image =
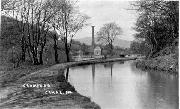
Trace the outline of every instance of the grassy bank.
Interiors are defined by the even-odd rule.
[[[33,108],[40,109],[38,108],[48,109],[52,108],[53,109],[59,108],[62,109],[66,108],[67,109],[100,109],[100,107],[95,103],[90,100],[90,98],[80,95],[70,83],[66,81],[64,72],[65,68],[70,67],[84,65],[96,63],[100,63],[109,62],[131,60],[136,58],[114,58],[116,59],[98,60],[85,61],[77,62],[72,62],[54,65],[52,66],[36,66],[21,68],[19,68],[15,70],[7,72],[3,72],[1,75],[1,91],[0,89],[1,95],[0,108],[24,108],[28,109],[29,108]],[[51,86],[49,87],[42,88],[30,87],[23,87],[24,84],[48,84]],[[68,94],[63,95],[61,94],[45,94],[45,92],[50,90],[51,91],[70,91],[74,93]]]
[[[9,92],[7,96],[1,99],[0,107],[3,108],[11,108],[9,109],[15,108],[22,109],[20,108],[33,109],[57,109],[55,108],[62,109],[83,109],[81,108],[88,109],[100,109],[100,107],[96,104],[93,102],[91,102],[90,98],[80,95],[70,83],[66,81],[64,75],[63,76],[64,71],[62,70],[57,71],[59,72],[54,72],[55,75],[45,76],[44,77],[32,76],[28,78],[22,80],[18,80],[16,84],[16,86],[11,85],[13,86],[7,87],[12,90]],[[23,87],[23,84],[48,84],[51,86],[49,87],[42,88],[32,87]],[[57,93],[46,93],[46,91],[60,91],[64,92],[66,91],[70,91],[73,93],[64,95]],[[43,74],[45,70],[41,70],[37,72]]]
[[[155,58],[144,60],[138,60],[136,63],[136,67],[144,69],[151,69],[163,71],[167,71],[171,73],[178,73],[178,59],[175,58],[177,57],[173,54],[168,54],[170,55],[159,56]]]
[[[50,69],[47,68],[42,70],[37,69],[37,70],[33,72],[33,76],[29,76],[29,74],[31,75],[32,71],[31,73],[27,72],[28,74],[24,74],[24,70],[18,73],[17,71],[6,74],[9,76],[4,77],[5,82],[2,83],[0,92],[1,92],[0,96],[1,96],[0,104],[0,108],[19,109],[25,108],[28,109],[56,109],[56,108],[61,109],[100,109],[100,107],[96,104],[90,100],[90,98],[80,95],[70,83],[65,80],[64,73],[64,68],[62,64],[62,67],[58,68],[60,70]],[[24,84],[48,84],[51,86],[49,87],[42,88],[32,87],[23,87]],[[46,94],[45,91],[60,91],[64,92],[66,91],[70,91],[73,93],[64,95],[57,93],[50,93]],[[20,77],[20,79],[16,78]]]

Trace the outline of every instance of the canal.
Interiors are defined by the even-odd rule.
[[[80,94],[90,97],[93,101],[97,103],[103,109],[178,109],[178,76],[176,75],[156,71],[143,71],[136,68],[133,61],[126,61],[124,62],[118,62],[99,64],[81,66],[69,68],[68,80],[75,88]]]

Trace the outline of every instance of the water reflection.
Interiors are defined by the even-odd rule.
[[[66,77],[65,75],[67,82],[68,80],[69,72],[69,68],[67,68],[66,71]]]
[[[92,64],[92,76],[93,88],[94,89],[95,77],[95,64]]]
[[[132,62],[128,61],[120,64],[119,62],[114,63],[98,64],[89,65],[84,68],[79,67],[68,70],[70,75],[69,80],[73,84],[77,91],[83,95],[91,97],[91,99],[101,106],[102,109],[120,109],[118,108],[125,109],[178,109],[178,76],[169,74],[163,72],[145,71],[140,70],[135,67]],[[66,73],[66,77],[68,77],[68,73]]]
[[[117,62],[120,64],[124,64],[124,61],[119,61],[121,62]]]
[[[113,64],[111,64],[111,81],[112,79],[112,74],[113,70],[112,72],[113,66]]]
[[[142,107],[150,107],[147,109],[178,109],[178,79],[177,75],[170,74],[166,72],[154,71],[141,71],[140,69],[136,69],[135,66],[131,66],[131,68],[135,74],[140,76],[141,77],[146,77],[144,80],[140,81],[139,82],[136,88],[139,100],[140,100],[141,106]]]

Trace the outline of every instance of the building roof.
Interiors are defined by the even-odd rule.
[[[102,49],[98,46],[96,46],[94,50],[100,50]]]

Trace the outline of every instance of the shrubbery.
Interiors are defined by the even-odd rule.
[[[19,66],[21,59],[21,53],[19,48],[13,46],[13,47],[8,50],[7,55],[7,61],[11,63],[13,63],[13,67],[16,68],[14,67],[19,67]]]

